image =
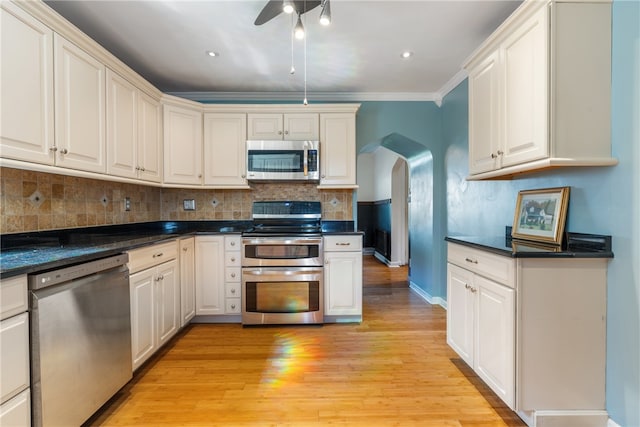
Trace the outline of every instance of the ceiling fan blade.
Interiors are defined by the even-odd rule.
[[[322,3],[320,0],[294,0],[295,8],[296,6],[296,11],[299,11],[301,15],[302,14],[307,12],[313,9],[318,6]]]
[[[282,8],[283,4],[282,0],[269,0],[268,2],[261,11],[255,20],[254,25],[258,26],[263,24],[274,18],[284,11]]]

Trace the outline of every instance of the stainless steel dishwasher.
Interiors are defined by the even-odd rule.
[[[126,253],[115,256],[29,276],[31,321],[32,383],[33,426],[79,426],[86,420],[132,378],[129,285]]]

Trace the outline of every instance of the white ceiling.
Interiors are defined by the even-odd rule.
[[[293,61],[297,72],[290,75],[292,15],[282,14],[260,26],[254,26],[254,20],[267,2],[250,0],[178,1],[173,0],[129,1],[66,0],[45,2],[162,91],[200,99],[299,99],[304,89],[304,42],[295,40],[293,44]],[[520,4],[519,0],[491,0],[459,1],[453,0],[375,1],[331,0],[332,24],[326,28],[318,24],[320,6],[303,15],[307,32],[307,87],[309,99],[352,100],[384,99],[389,100],[437,100],[463,78],[461,64],[501,22]],[[409,59],[400,58],[405,49],[415,54]],[[213,58],[207,55],[206,51],[216,51],[220,56]],[[207,92],[198,95],[184,92]]]

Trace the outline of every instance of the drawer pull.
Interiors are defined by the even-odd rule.
[[[473,259],[467,258],[465,258],[465,261],[476,264],[478,264],[478,261]]]
[[[186,252],[188,251],[188,248],[187,247],[183,247],[183,251]]]
[[[153,254],[152,258],[153,257],[154,258],[158,258],[163,256],[163,253],[161,252],[159,253]]]
[[[230,275],[233,279],[234,277],[235,279],[236,275],[235,273],[231,273]]]
[[[231,309],[234,310],[236,309],[236,304],[231,304]]]
[[[230,244],[230,246],[235,246],[236,241],[235,243],[235,241],[231,241]]]
[[[345,242],[339,242],[335,244],[338,246],[350,246],[350,243],[349,242],[343,243]]]
[[[233,256],[230,260],[231,262],[235,262],[236,260],[235,256],[234,258]]]
[[[231,291],[231,294],[235,294],[236,293],[236,289],[231,289],[230,293]]]

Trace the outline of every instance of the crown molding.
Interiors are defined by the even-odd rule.
[[[420,92],[308,92],[307,97],[311,103],[315,101],[330,102],[342,102],[347,101],[351,102],[372,101],[411,101],[418,102],[430,101],[440,103],[442,98],[440,93]],[[233,101],[296,101],[301,103],[304,98],[304,92],[167,92],[171,95],[200,102]]]
[[[439,92],[441,96],[441,100],[450,92],[458,86],[462,82],[468,77],[468,73],[465,69],[461,69],[447,82],[443,85]]]

